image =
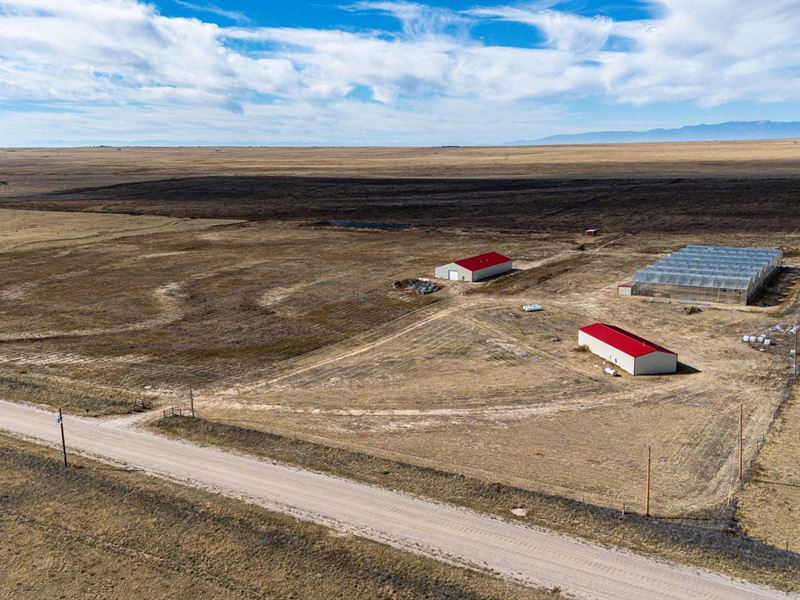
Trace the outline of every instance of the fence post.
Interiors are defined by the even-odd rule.
[[[651,471],[651,448],[648,444],[647,449],[647,473],[646,482],[645,505],[645,516],[650,517],[650,493]]]
[[[740,404],[739,423],[739,438],[738,442],[739,458],[739,478],[740,486],[743,481],[743,466],[744,461],[743,456],[743,404]]]
[[[62,410],[60,407],[57,420],[60,426],[61,439],[62,443],[63,459],[64,466],[67,467],[68,465],[67,454],[65,440],[63,420]]]

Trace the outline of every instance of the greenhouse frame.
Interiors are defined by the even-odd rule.
[[[692,245],[687,246],[636,272],[631,281],[631,295],[660,297],[712,302],[747,304],[780,268],[783,254],[779,249]]]

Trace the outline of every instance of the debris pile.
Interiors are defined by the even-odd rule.
[[[766,333],[787,334],[794,334],[797,330],[798,326],[797,324],[791,325],[782,325],[778,324],[769,328]]]
[[[395,289],[402,290],[417,295],[428,295],[441,289],[439,285],[427,278],[420,278],[418,279],[407,279],[394,282],[392,287]]]

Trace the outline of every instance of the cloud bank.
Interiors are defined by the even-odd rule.
[[[693,3],[670,0],[649,3],[650,17],[631,21],[562,12],[554,2],[472,8],[459,13],[412,2],[359,2],[341,7],[357,14],[384,13],[400,20],[400,32],[252,26],[245,15],[212,4],[184,2],[186,6],[227,16],[232,24],[224,27],[195,18],[166,17],[152,4],[129,0],[0,0],[0,145],[63,143],[102,143],[399,144],[490,143],[563,131],[576,103],[636,107],[667,103],[684,103],[707,108],[738,102],[758,104],[800,101],[800,2],[732,0]],[[529,47],[488,45],[472,34],[473,27],[506,22],[528,27],[541,41]]]

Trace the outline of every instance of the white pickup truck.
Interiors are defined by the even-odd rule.
[[[522,307],[522,311],[527,312],[534,312],[543,311],[544,309],[541,305],[535,304],[528,304],[530,305],[525,305]]]

